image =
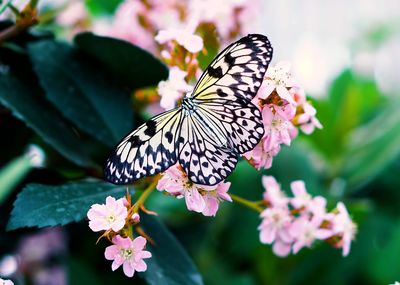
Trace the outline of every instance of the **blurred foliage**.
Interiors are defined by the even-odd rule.
[[[106,15],[112,14],[116,9],[118,5],[123,1],[121,0],[85,0],[86,7],[87,7],[92,14],[101,16]]]
[[[284,147],[274,161],[272,170],[258,172],[244,161],[239,162],[236,170],[229,179],[232,183],[231,192],[253,200],[261,200],[263,189],[261,183],[261,175],[274,175],[287,191],[292,180],[303,179],[310,194],[326,196],[331,208],[340,200],[345,202],[358,225],[359,231],[349,256],[343,259],[339,251],[321,243],[310,249],[304,249],[297,255],[281,258],[274,255],[270,247],[260,244],[257,229],[260,219],[255,213],[238,205],[223,203],[216,218],[207,218],[187,211],[183,201],[155,192],[145,206],[159,213],[160,218],[143,216],[143,228],[155,239],[155,245],[149,246],[154,258],[148,260],[148,270],[133,281],[123,276],[122,272],[112,272],[108,261],[103,258],[104,243],[94,246],[97,236],[88,229],[86,222],[74,223],[65,226],[69,239],[69,255],[64,261],[70,284],[121,284],[128,281],[142,284],[203,284],[251,285],[260,284],[388,284],[400,279],[400,268],[397,261],[400,250],[400,222],[398,208],[400,197],[400,119],[398,94],[383,95],[372,78],[359,78],[352,69],[346,69],[332,83],[327,97],[313,101],[317,114],[324,128],[307,137],[302,135],[289,147]],[[101,166],[110,149],[123,135],[142,121],[141,115],[133,112],[131,94],[137,88],[154,85],[167,77],[167,68],[151,54],[126,42],[87,33],[79,34],[71,44],[55,40],[52,34],[25,32],[0,47],[0,63],[8,68],[0,73],[0,116],[1,146],[0,196],[3,201],[1,212],[0,256],[13,253],[22,237],[33,230],[22,227],[41,227],[83,220],[90,204],[103,201],[106,196],[112,193],[118,197],[125,193],[125,188],[113,186],[96,180],[81,181],[88,177],[101,178]],[[44,149],[48,157],[47,169],[31,170],[21,150],[34,141]],[[121,0],[86,0],[87,7],[93,15],[111,15]],[[201,55],[200,64],[204,69],[217,52],[217,44],[213,43],[215,49]],[[387,30],[377,30],[366,36],[374,43],[386,38]],[[205,41],[214,39],[211,29],[205,36]],[[10,22],[0,22],[0,31],[9,26]]]

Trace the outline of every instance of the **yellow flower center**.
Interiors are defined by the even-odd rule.
[[[127,249],[121,249],[121,256],[125,257],[124,258],[124,259],[128,259],[131,258],[134,252],[131,248]]]
[[[114,215],[110,215],[108,216],[107,217],[107,221],[110,223],[114,222],[116,219]]]

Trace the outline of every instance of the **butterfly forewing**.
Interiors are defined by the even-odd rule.
[[[127,136],[116,148],[106,163],[105,174],[107,180],[116,184],[126,184],[142,177],[156,174],[165,170],[174,164],[179,162],[192,182],[205,185],[214,185],[224,180],[235,168],[239,155],[254,148],[263,136],[264,131],[261,114],[257,107],[250,102],[256,94],[260,86],[272,56],[272,49],[266,36],[260,35],[248,35],[224,49],[211,63],[203,73],[194,89],[193,94],[185,99],[187,103],[179,108],[161,114],[151,119]]]
[[[127,136],[120,142],[106,162],[105,172],[105,176],[107,180],[115,184],[125,184],[143,177],[153,175],[162,172],[177,162],[177,137],[180,130],[182,115],[181,109],[179,108],[158,115],[149,120]]]
[[[193,97],[200,99],[211,99],[219,96],[216,90],[220,89],[228,88],[233,91],[235,97],[249,101],[255,96],[263,80],[263,77],[272,58],[272,48],[269,41],[266,36],[255,34],[247,36],[232,44],[219,54],[204,72],[195,88]]]

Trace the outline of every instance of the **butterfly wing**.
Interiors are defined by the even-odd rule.
[[[189,179],[196,184],[209,185],[214,185],[220,182],[231,173],[237,164],[238,154],[227,148],[219,143],[217,138],[218,134],[213,133],[213,130],[208,129],[198,118],[192,115],[188,115],[183,119],[180,137],[185,137],[185,140],[179,143],[179,162],[187,174]]]
[[[251,150],[259,143],[264,134],[264,127],[262,121],[262,116],[260,110],[255,105],[250,102],[246,104],[234,101],[228,102],[225,100],[215,99],[213,100],[208,100],[200,103],[198,109],[199,115],[209,121],[213,122],[213,127],[218,128],[218,132],[226,135],[227,141],[227,147],[235,151],[240,154],[242,154]]]
[[[199,107],[201,115],[214,122],[221,132],[226,134],[230,147],[241,154],[253,149],[261,139],[264,133],[261,114],[257,107],[250,102],[254,97],[262,83],[264,75],[271,60],[273,51],[269,41],[266,36],[253,34],[245,37],[227,47],[224,51],[219,54],[206,70],[202,76],[194,92],[193,100]]]
[[[214,185],[222,181],[233,171],[237,163],[238,155],[253,149],[261,139],[264,133],[261,114],[257,107],[250,102],[256,94],[260,86],[272,56],[272,48],[267,38],[262,35],[248,35],[224,49],[207,68],[201,77],[194,90],[191,100],[197,108],[183,120],[182,134],[187,140],[179,146],[179,162],[185,170],[190,180],[196,184]]]
[[[259,34],[251,34],[226,47],[211,63],[206,69],[200,78],[194,90],[193,95],[194,98],[203,100],[219,98],[236,101],[243,102],[243,100],[248,102],[253,99],[262,83],[264,75],[272,58],[273,50],[267,37]]]
[[[177,162],[177,139],[180,129],[183,116],[181,108],[177,108],[160,114],[152,118],[128,135],[120,142],[106,162],[105,169],[105,178],[109,181],[115,184],[126,184],[143,177],[157,174],[165,170]]]

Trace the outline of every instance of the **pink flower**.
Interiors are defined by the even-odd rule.
[[[291,137],[290,133],[294,126],[290,121],[283,117],[278,113],[273,113],[270,107],[265,107],[262,111],[263,120],[265,131],[264,145],[264,149],[271,150],[275,148],[282,143],[290,146],[291,141]]]
[[[145,29],[141,24],[139,20],[143,15],[146,15],[147,11],[145,5],[140,1],[123,1],[119,6],[116,12],[112,23],[105,25],[100,23],[100,25],[94,24],[94,32],[103,35],[110,36],[126,40],[140,47],[153,52],[156,50],[156,47],[152,33]]]
[[[84,3],[80,1],[73,1],[68,5],[66,9],[63,9],[61,13],[57,16],[57,22],[62,25],[69,26],[71,26],[87,18],[88,14]]]
[[[206,203],[204,197],[200,194],[199,190],[196,186],[192,185],[192,186],[187,188],[183,190],[183,194],[185,199],[186,205],[188,210],[193,211],[200,213],[203,212],[206,207]]]
[[[306,190],[304,181],[299,180],[297,181],[293,181],[291,184],[291,189],[294,195],[290,202],[296,209],[299,209],[303,207],[306,208],[312,200],[312,197]]]
[[[318,220],[322,223],[325,220],[329,221],[331,218],[329,217],[333,214],[328,214],[326,211],[326,205],[327,203],[325,198],[321,196],[316,196],[308,203],[307,208],[310,214],[312,214],[312,218]]]
[[[211,0],[193,0],[189,2],[189,16],[192,18],[197,19],[201,22],[213,23],[216,25],[218,33],[223,37],[227,37],[230,31],[235,28],[234,16],[235,10],[245,6],[246,0],[221,0],[217,1]]]
[[[165,44],[174,40],[180,45],[190,52],[193,53],[197,53],[203,49],[203,39],[199,36],[194,34],[197,24],[196,22],[192,21],[184,28],[171,28],[166,30],[162,30],[158,32],[157,36],[155,38],[156,41],[161,44]]]
[[[230,186],[230,183],[221,182],[217,185],[212,186],[198,185],[190,181],[182,170],[179,164],[177,164],[169,168],[158,182],[157,189],[161,191],[164,190],[178,198],[185,198],[186,205],[188,210],[202,213],[206,216],[215,216],[216,213],[219,207],[219,203],[224,200],[228,201],[232,201],[227,192]]]
[[[305,217],[300,217],[295,220],[292,224],[290,228],[290,233],[295,239],[293,245],[293,253],[296,254],[301,248],[306,247],[311,247],[315,239],[323,240],[328,238],[333,235],[331,230],[325,229],[320,228],[321,222],[323,222],[319,219],[309,219]]]
[[[46,155],[43,149],[37,145],[33,144],[31,144],[27,146],[26,150],[25,155],[30,158],[30,163],[32,167],[41,168],[45,166],[46,156]]]
[[[304,104],[306,101],[306,97],[305,92],[303,88],[299,86],[293,86],[293,87],[289,89],[289,92],[293,98],[297,106]]]
[[[345,206],[342,202],[339,202],[336,207],[338,213],[334,216],[333,221],[333,230],[334,234],[339,236],[341,239],[337,246],[342,247],[343,251],[342,252],[343,256],[347,256],[349,253],[351,245],[351,241],[354,239],[357,229],[356,225],[351,219],[347,210]]]
[[[140,221],[140,215],[137,213],[133,213],[131,217],[131,218],[135,223],[139,223]]]
[[[219,203],[224,200],[227,201],[232,202],[232,200],[228,193],[227,193],[230,187],[230,182],[224,183],[226,182],[221,182],[223,183],[218,184],[216,189],[212,190],[204,191],[204,195],[205,207],[203,211],[202,212],[204,216],[215,216],[219,208]]]
[[[143,259],[152,257],[151,252],[143,250],[146,244],[146,239],[140,236],[136,238],[132,241],[129,237],[124,238],[118,235],[112,239],[113,245],[109,246],[105,250],[105,258],[108,260],[113,260],[112,267],[113,272],[123,264],[123,271],[126,276],[131,277],[134,275],[135,271],[142,272],[147,270],[147,266]]]
[[[291,66],[289,62],[279,62],[274,66],[270,66],[267,70],[265,75],[265,79],[263,83],[266,86],[263,90],[263,94],[258,95],[261,98],[266,98],[275,90],[281,98],[287,101],[292,104],[295,104],[293,97],[287,89],[296,85],[296,84],[290,72]]]
[[[187,73],[174,66],[170,70],[168,79],[165,81],[161,81],[158,85],[158,92],[161,97],[160,103],[161,107],[167,110],[175,107],[177,100],[183,97],[184,93],[188,92],[192,90],[192,86],[191,86],[185,81],[185,77]]]
[[[289,255],[291,250],[291,247],[292,243],[290,242],[284,242],[284,241],[280,239],[276,239],[272,247],[273,252],[278,256],[281,257],[285,257]]]
[[[106,199],[106,204],[96,204],[92,205],[87,214],[87,216],[89,219],[89,226],[92,230],[96,232],[104,230],[112,230],[116,232],[120,231],[124,227],[126,218],[128,213],[127,209],[124,204],[124,198],[122,198],[117,200],[109,195]]]
[[[179,198],[184,198],[184,189],[190,188],[192,183],[188,180],[181,168],[179,164],[176,164],[165,171],[158,183],[156,187],[160,192],[164,190],[173,195]]]
[[[273,157],[277,155],[278,154],[280,150],[280,146],[278,145],[277,147],[270,150],[265,150],[263,141],[261,141],[254,149],[242,155],[247,159],[251,161],[250,162],[256,169],[260,170],[261,168],[268,169],[272,166]]]
[[[278,256],[287,256],[290,252],[293,239],[289,231],[293,218],[288,208],[288,199],[285,194],[281,189],[274,177],[270,176],[263,176],[262,181],[264,188],[266,189],[263,195],[263,199],[269,204],[267,209],[266,209],[261,213],[262,223],[258,228],[260,231],[260,239],[262,243],[273,244],[273,252]]]
[[[304,113],[298,116],[298,123],[301,124],[300,129],[306,134],[311,134],[314,130],[316,128],[321,129],[322,127],[321,123],[319,121],[316,117],[316,110],[310,103],[306,102],[302,105],[304,112]]]
[[[294,87],[289,90],[297,105],[302,109],[304,113],[301,113],[297,118],[297,123],[300,124],[300,129],[306,134],[310,134],[317,128],[321,129],[322,125],[316,117],[316,110],[306,99],[305,93],[303,88],[298,87]]]
[[[263,196],[264,201],[268,202],[271,206],[276,207],[287,207],[289,199],[287,198],[286,194],[282,191],[280,186],[277,182],[273,176],[263,176],[262,179],[262,183],[265,189],[265,193],[264,191]]]
[[[17,259],[22,258],[21,256],[13,255],[4,255],[0,260],[0,276],[10,276],[16,272],[19,266],[21,266],[21,261],[19,264]]]
[[[293,239],[289,231],[292,221],[292,217],[288,209],[284,207],[272,207],[264,210],[261,214],[262,222],[258,228],[260,231],[260,239],[262,243],[270,244],[278,239],[286,243],[290,243]]]
[[[13,281],[6,279],[4,279],[0,278],[0,285],[14,285]]]
[[[287,120],[291,120],[295,117],[296,113],[296,107],[293,105],[286,102],[287,103],[281,106],[273,105],[272,105],[274,110],[278,115]]]

